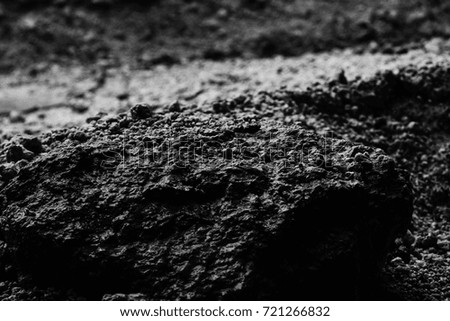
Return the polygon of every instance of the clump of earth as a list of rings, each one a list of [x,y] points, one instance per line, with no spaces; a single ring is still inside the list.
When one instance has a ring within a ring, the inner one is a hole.
[[[26,138],[4,143],[1,195],[3,261],[3,273],[6,278],[25,280],[37,287],[52,288],[67,299],[74,295],[90,299],[115,298],[120,294],[140,296],[149,299],[212,299],[367,298],[376,297],[379,274],[395,238],[406,231],[412,212],[412,195],[406,172],[397,169],[394,160],[380,150],[340,139],[323,137],[303,124],[289,119],[302,107],[295,94],[273,93],[253,98],[243,96],[235,100],[213,102],[208,109],[172,104],[159,114],[150,105],[138,104],[126,115],[94,119],[86,127],[51,132],[34,139]]]
[[[343,73],[330,83],[301,92],[281,91],[215,101],[209,108],[171,104],[162,112],[144,104],[134,106],[128,114],[93,119],[85,127],[50,132],[37,139],[21,138],[3,143],[2,188],[2,216],[5,275],[83,297],[107,299],[116,292],[140,295],[152,299],[226,298],[276,298],[296,279],[294,288],[283,293],[306,297],[315,293],[341,293],[343,284],[347,286],[350,298],[370,297],[367,293],[384,293],[370,286],[378,283],[385,260],[389,259],[387,278],[403,271],[408,264],[421,264],[428,253],[445,254],[446,235],[413,236],[410,217],[424,225],[431,218],[446,224],[445,198],[441,198],[441,211],[429,213],[430,205],[445,187],[445,164],[447,145],[445,135],[449,114],[444,102],[448,99],[450,70],[447,66],[430,65],[422,68],[407,67],[397,73],[385,72],[367,81],[348,81]],[[326,287],[307,285],[307,280],[318,280],[325,275],[330,276]],[[385,289],[389,295],[400,295],[402,290],[388,281]],[[289,258],[293,247],[299,251],[298,257]]]

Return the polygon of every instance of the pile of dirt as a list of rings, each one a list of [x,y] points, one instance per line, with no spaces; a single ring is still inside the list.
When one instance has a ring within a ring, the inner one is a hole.
[[[290,122],[300,105],[293,100],[286,102],[287,93],[274,93],[259,96],[215,101],[208,109],[172,104],[160,113],[149,105],[135,105],[128,114],[93,118],[85,127],[52,131],[37,138],[19,138],[2,144],[0,196],[1,299],[37,299],[41,298],[86,299],[334,299],[374,298],[380,295],[379,273],[396,236],[403,234],[409,225],[412,209],[411,190],[404,171],[398,170],[393,159],[385,155],[381,150],[317,134],[303,122]]]
[[[260,299],[363,298],[450,299],[450,223],[450,172],[448,168],[450,157],[450,64],[432,62],[379,73],[369,79],[349,79],[344,72],[326,84],[315,84],[302,91],[279,90],[218,100],[200,107],[175,103],[167,106],[136,105],[128,114],[95,116],[83,127],[55,130],[37,138],[19,137],[2,141],[0,156],[0,206],[1,218],[0,243],[0,290],[2,299],[81,299],[179,299],[183,298]],[[384,264],[390,246],[381,282],[376,274]]]

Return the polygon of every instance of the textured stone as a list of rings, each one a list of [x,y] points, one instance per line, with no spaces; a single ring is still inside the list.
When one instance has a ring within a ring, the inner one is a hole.
[[[36,157],[0,189],[0,238],[6,245],[3,265],[12,260],[15,273],[28,275],[35,284],[71,292],[90,299],[129,297],[136,293],[149,299],[334,299],[367,297],[388,250],[397,233],[405,230],[410,219],[412,202],[410,189],[406,180],[393,166],[385,166],[392,161],[378,149],[320,136],[299,125],[288,125],[261,117],[238,108],[234,113],[209,114],[191,107],[174,120],[161,115],[135,120],[115,134],[95,123],[79,131],[89,131],[90,141],[63,139],[72,135],[69,129],[43,135],[46,153]]]

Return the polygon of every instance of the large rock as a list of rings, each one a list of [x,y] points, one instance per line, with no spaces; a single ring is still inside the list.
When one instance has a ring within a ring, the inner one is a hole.
[[[220,113],[205,112],[193,108],[187,111],[153,115],[149,118],[132,120],[123,115],[116,119],[100,120],[81,129],[56,131],[40,137],[45,151],[26,164],[21,163],[17,176],[5,179],[0,187],[0,240],[4,247],[0,267],[13,266],[16,275],[26,276],[35,285],[67,290],[89,299],[109,299],[135,293],[148,299],[333,299],[368,297],[389,246],[397,233],[405,229],[410,219],[412,200],[407,182],[395,168],[395,163],[380,150],[320,136],[299,125],[268,121],[254,109]],[[78,141],[81,132],[86,139]]]

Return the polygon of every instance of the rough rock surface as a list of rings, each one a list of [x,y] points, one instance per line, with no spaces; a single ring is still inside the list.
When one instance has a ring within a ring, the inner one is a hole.
[[[408,227],[412,210],[411,192],[403,171],[398,171],[393,160],[378,149],[320,135],[303,122],[289,119],[299,105],[292,100],[282,100],[290,93],[261,95],[258,104],[244,96],[231,101],[217,101],[207,110],[193,106],[168,106],[166,112],[150,114],[144,119],[132,119],[126,114],[94,120],[82,128],[59,130],[42,135],[40,152],[31,159],[6,164],[6,153],[21,141],[5,142],[1,148],[0,214],[0,288],[4,298],[122,299],[333,299],[374,297],[374,285],[389,248],[396,236]]]

